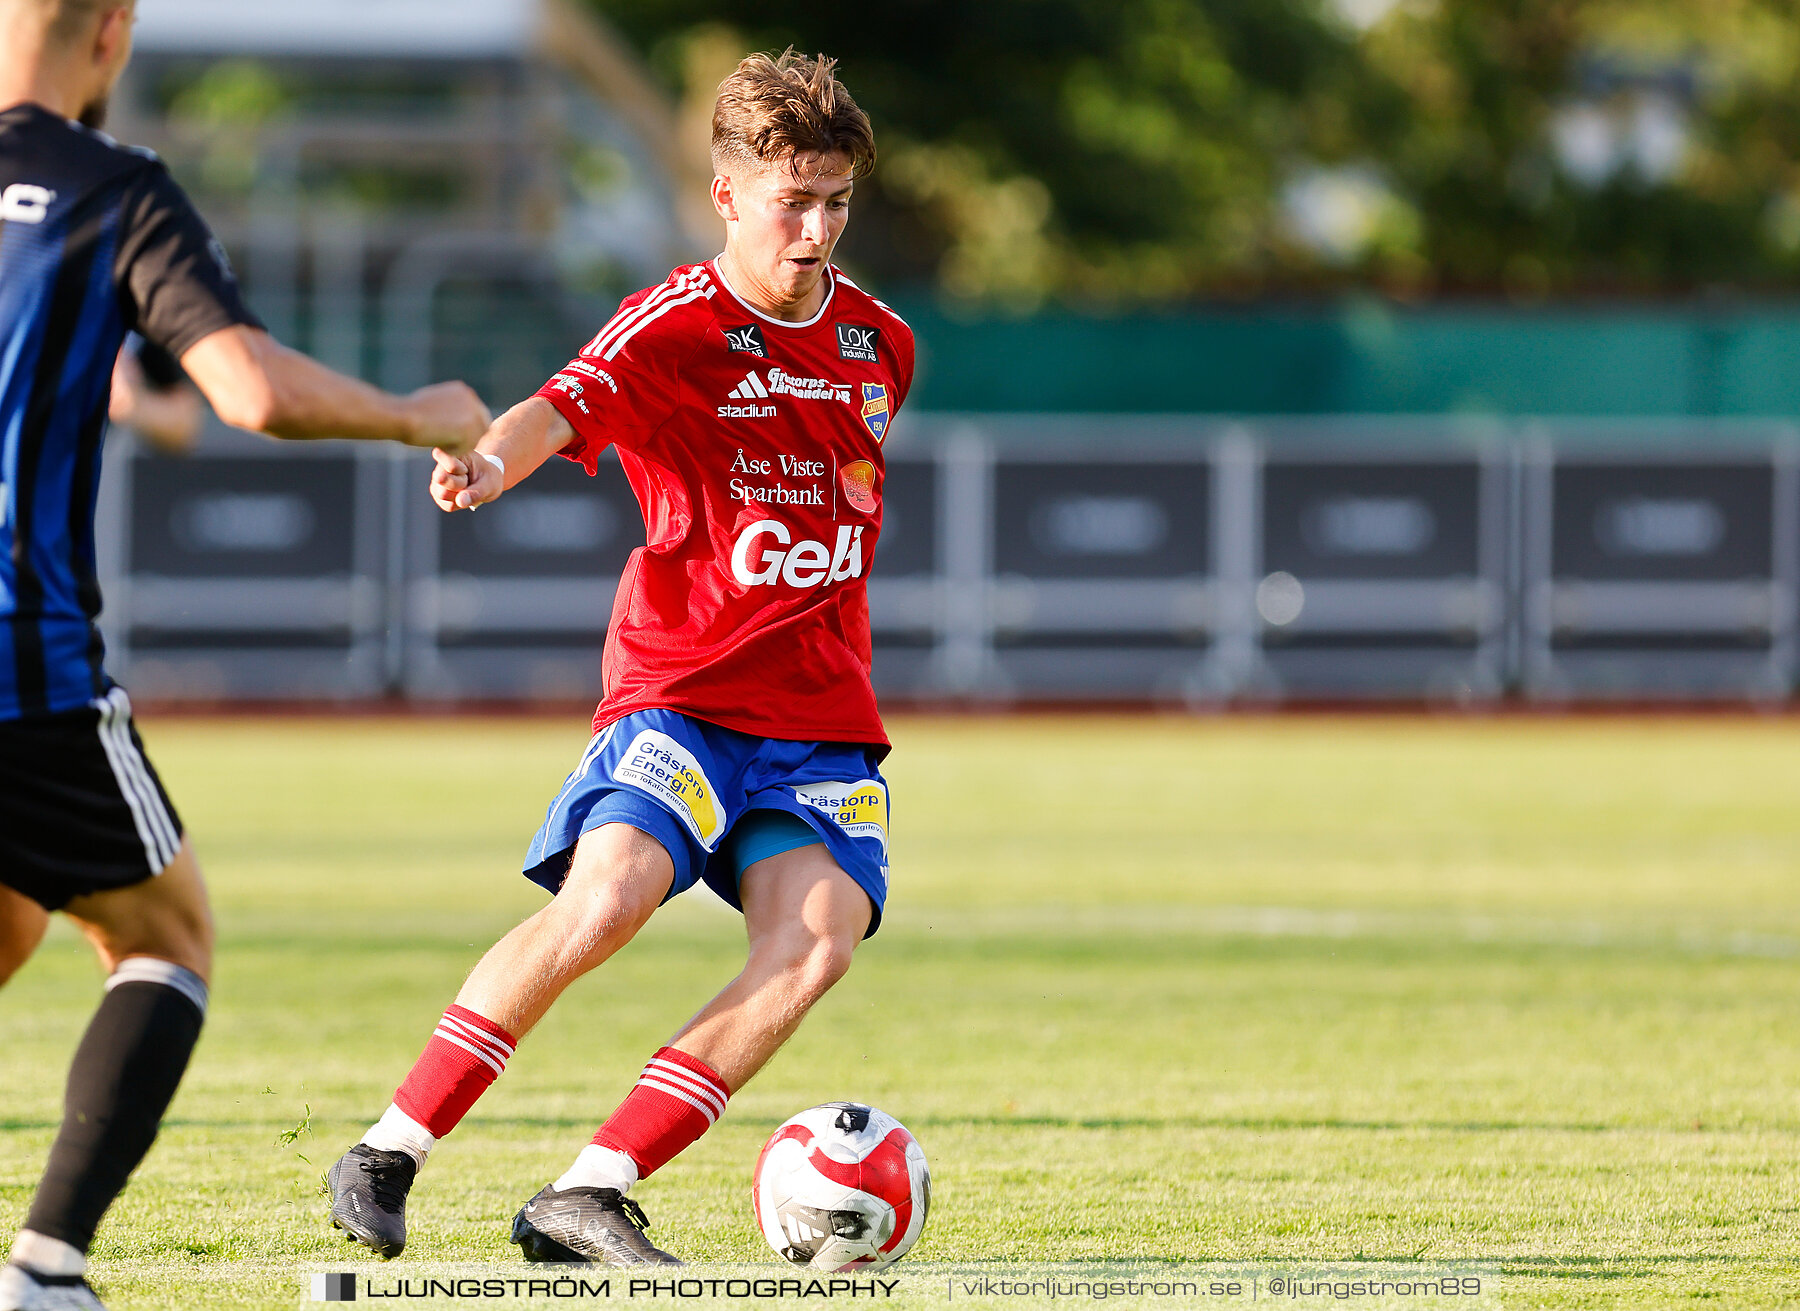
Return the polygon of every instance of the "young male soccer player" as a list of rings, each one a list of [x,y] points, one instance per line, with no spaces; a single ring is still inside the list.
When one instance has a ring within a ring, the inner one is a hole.
[[[63,1123],[27,1217],[0,1272],[0,1311],[99,1307],[84,1279],[85,1255],[101,1217],[149,1147],[199,1034],[206,1007],[212,941],[208,908],[194,854],[133,729],[128,699],[103,670],[93,538],[94,503],[111,380],[122,342],[133,329],[174,356],[226,422],[288,438],[348,436],[467,448],[489,419],[472,390],[448,383],[399,399],[332,372],[270,340],[244,306],[216,241],[160,163],[97,134],[107,95],[129,56],[133,6],[126,0],[0,0],[0,982],[36,949],[52,910],[64,910],[89,937],[108,972],[106,992],[70,1067]]]
[[[524,873],[556,895],[481,958],[380,1121],[329,1171],[333,1223],[388,1258],[404,1248],[406,1193],[435,1143],[459,1122],[563,989],[630,941],[660,903],[702,881],[744,914],[749,943],[745,969],[649,1059],[634,1087],[565,1172],[519,1211],[511,1233],[528,1258],[630,1265],[674,1262],[643,1235],[649,1223],[627,1192],[701,1136],[847,968],[855,945],[877,927],[886,891],[887,790],[877,766],[888,748],[869,681],[870,642],[864,581],[882,524],[883,436],[912,379],[913,341],[907,325],[829,265],[857,180],[875,159],[869,121],[833,76],[834,61],[796,56],[750,57],[722,84],[713,119],[713,201],[726,226],[725,252],[634,296],[565,369],[489,429],[467,461],[440,454],[432,492],[444,510],[478,508],[559,453],[592,469],[603,448],[614,444],[644,512],[648,540],[627,565],[614,606],[594,735],[529,847]]]

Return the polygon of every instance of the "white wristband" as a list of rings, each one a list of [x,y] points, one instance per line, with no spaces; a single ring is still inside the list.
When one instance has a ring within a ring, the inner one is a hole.
[[[506,473],[504,462],[500,456],[472,449],[472,454],[478,456],[492,463],[499,472],[503,481]]]

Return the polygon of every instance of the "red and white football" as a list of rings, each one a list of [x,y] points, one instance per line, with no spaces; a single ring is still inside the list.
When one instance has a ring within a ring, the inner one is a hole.
[[[900,1121],[870,1105],[837,1101],[802,1111],[781,1125],[762,1148],[753,1176],[752,1199],[759,1228],[775,1253],[796,1264],[824,1271],[880,1269],[900,1259],[915,1243],[924,1226],[930,1202],[929,1170],[922,1148]]]

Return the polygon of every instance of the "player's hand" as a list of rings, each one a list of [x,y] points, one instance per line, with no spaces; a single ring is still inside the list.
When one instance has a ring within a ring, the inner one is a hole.
[[[490,425],[492,416],[475,391],[465,383],[452,381],[429,385],[413,392],[408,399],[415,421],[415,431],[409,445],[438,448],[456,455],[467,453]]]
[[[446,512],[473,508],[498,498],[504,490],[504,479],[500,466],[477,451],[471,451],[466,455],[455,455],[441,448],[434,450],[435,467],[432,475],[430,488],[433,499]]]

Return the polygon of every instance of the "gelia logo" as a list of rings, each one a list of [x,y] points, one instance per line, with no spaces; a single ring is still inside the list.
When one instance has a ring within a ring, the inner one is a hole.
[[[733,577],[744,586],[785,584],[802,589],[862,577],[864,567],[861,548],[862,527],[840,526],[834,551],[821,541],[809,539],[794,543],[791,531],[779,521],[766,519],[748,525],[739,535],[730,554]]]

